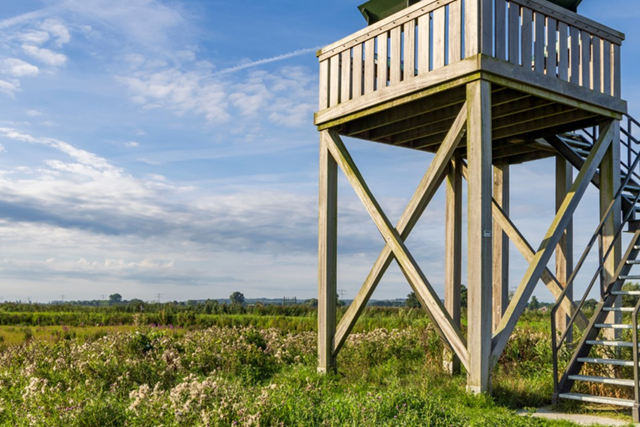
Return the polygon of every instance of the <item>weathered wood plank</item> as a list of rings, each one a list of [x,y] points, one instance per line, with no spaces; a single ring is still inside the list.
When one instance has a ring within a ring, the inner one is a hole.
[[[329,97],[329,106],[333,107],[339,104],[340,89],[340,54],[330,59],[330,74]]]
[[[479,0],[474,0],[472,1],[465,1],[464,9],[465,23],[465,58],[469,58],[481,52],[480,21],[481,17],[480,2]]]
[[[319,363],[318,370],[324,373],[335,369],[335,358],[333,354],[333,341],[335,336],[336,326],[337,264],[337,164],[328,152],[327,145],[328,131],[323,131],[320,135],[319,199],[319,225],[318,268],[318,349]]]
[[[509,62],[510,62],[516,65],[520,65],[520,40],[519,36],[520,30],[520,5],[509,1],[509,15],[508,32],[509,48]]]
[[[557,54],[557,21],[552,18],[547,18],[547,55],[546,74],[554,77],[558,77],[557,70],[558,57]]]
[[[528,70],[532,68],[533,64],[533,45],[534,41],[533,32],[534,24],[533,17],[533,13],[531,9],[522,7],[522,18],[523,22],[522,27],[522,66]]]
[[[493,26],[494,26],[493,20],[494,18],[493,8],[494,0],[480,0],[481,6],[481,14],[480,18],[481,22],[480,26],[481,32],[481,53],[488,55],[493,56],[494,38]]]
[[[390,60],[390,84],[395,85],[401,81],[401,64],[402,60],[401,45],[401,27],[397,27],[392,29],[390,33],[390,52],[389,56]]]
[[[416,59],[416,20],[412,20],[404,24],[404,61],[403,80],[405,81],[415,77]]]
[[[603,40],[603,53],[602,57],[603,67],[603,93],[609,95],[613,95],[612,82],[612,46],[610,42],[606,40]]]
[[[578,28],[571,26],[570,29],[570,82],[577,85],[580,84],[580,34]]]
[[[592,81],[591,88],[598,92],[602,92],[602,41],[598,36],[594,36],[592,40]]]
[[[475,393],[484,393],[490,390],[490,369],[489,357],[491,353],[491,334],[492,253],[491,176],[492,150],[491,117],[491,84],[483,80],[467,84],[468,119],[467,123],[468,197],[468,338],[469,363],[467,389]]]
[[[544,73],[545,65],[545,49],[546,45],[545,38],[545,16],[541,13],[537,12],[534,14],[535,24],[535,36],[534,59],[534,68],[536,72],[540,73]]]
[[[319,67],[319,110],[325,109],[329,107],[329,61],[325,60],[320,62]]]
[[[610,123],[605,129],[591,151],[570,190],[561,207],[558,211],[525,274],[498,328],[493,340],[493,349],[491,353],[491,365],[495,366],[519,318],[524,310],[531,295],[546,266],[563,234],[600,163],[612,141],[612,127]]]
[[[583,30],[580,35],[581,43],[581,55],[580,62],[581,74],[581,78],[580,85],[586,88],[590,88],[591,78],[591,38],[590,34]]]
[[[621,48],[619,44],[613,44],[613,55],[612,59],[613,71],[613,96],[617,98],[621,98],[621,92],[622,88],[621,81]]]
[[[497,327],[508,304],[509,282],[509,245],[508,236],[502,230],[497,222],[493,223],[493,304],[492,323],[493,331]],[[493,168],[493,199],[502,209],[505,215],[509,216],[510,198],[510,169],[509,164],[502,162],[496,162]]]
[[[341,58],[341,73],[340,84],[341,88],[340,93],[340,102],[347,102],[351,97],[351,72],[352,68],[351,61],[351,52],[347,50],[340,54]]]
[[[365,70],[364,75],[364,95],[369,94],[373,92],[375,87],[375,39],[369,39],[364,43],[365,55],[365,62],[364,66]]]
[[[573,271],[573,221],[570,221],[565,230],[556,248],[556,277],[561,286],[565,288]],[[569,191],[573,182],[573,166],[563,157],[559,155],[556,158],[556,210],[559,210]],[[557,330],[561,333],[565,332],[571,316],[570,312],[565,311],[564,308],[560,308],[556,314],[556,320]],[[573,301],[573,285],[567,292],[566,297]],[[567,335],[567,343],[572,343],[573,339],[572,328]]]
[[[337,133],[329,130],[330,137],[329,150],[340,168],[344,173],[379,230],[386,242],[386,246],[390,247],[401,269],[422,305],[434,323],[435,327],[460,358],[463,365],[467,366],[469,357],[465,339],[428,281],[407,249],[399,232],[393,227],[369,189],[367,185]]]
[[[436,9],[433,13],[433,69],[435,70],[445,66],[446,38],[445,32],[446,28],[445,9],[443,6],[442,8]]]
[[[461,294],[462,240],[462,160],[458,153],[452,157],[447,175],[446,184],[445,227],[445,305],[455,324],[461,326]],[[460,373],[460,359],[445,349],[445,368],[452,374]]]
[[[449,4],[449,27],[448,50],[448,64],[459,62],[462,58],[462,1],[460,0]]]
[[[445,177],[447,167],[466,130],[466,103],[460,110],[459,116],[452,126],[448,134],[428,168],[411,200],[405,209],[396,227],[402,239],[406,240],[443,181]],[[393,253],[389,245],[385,245],[360,290],[349,307],[338,325],[334,347],[334,356],[339,351],[356,321],[365,307],[371,295],[393,259]]]
[[[352,98],[354,99],[360,97],[363,93],[363,49],[363,45],[359,44],[353,48],[353,69],[352,92]]]
[[[505,61],[508,59],[508,55],[506,42],[507,38],[507,5],[506,0],[495,0],[495,35],[496,33],[495,42],[495,57]]]
[[[429,14],[418,17],[418,22],[418,74],[423,75],[428,73],[430,69],[430,27],[431,23]]]
[[[558,26],[559,34],[559,53],[558,76],[562,81],[569,81],[569,39],[568,28],[567,24],[563,22],[559,22]]]
[[[380,91],[382,89],[387,87],[388,77],[388,33],[383,33],[377,36],[377,70],[376,91]]]

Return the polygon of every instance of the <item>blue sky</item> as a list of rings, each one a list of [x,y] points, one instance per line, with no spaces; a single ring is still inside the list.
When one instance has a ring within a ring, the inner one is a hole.
[[[296,1],[26,0],[1,0],[0,19],[0,298],[7,300],[93,299],[118,291],[126,298],[161,299],[224,298],[237,289],[249,297],[315,297],[316,289],[318,136],[311,119],[317,105],[317,49],[365,26],[356,8],[360,1]],[[429,155],[349,140],[349,148],[389,216],[395,221],[431,159]],[[347,298],[354,296],[382,245],[379,235],[345,181],[341,181],[339,287]],[[513,188],[528,188],[527,197],[514,194],[513,218],[536,247],[552,216],[550,161],[514,168]],[[623,50],[624,92],[632,112],[639,112],[640,84],[636,81],[640,45],[639,10],[634,0],[615,0],[605,9],[593,0],[585,0],[580,12],[628,34]],[[408,243],[436,288],[441,290],[444,240],[442,196],[440,192]],[[375,298],[403,298],[410,290],[395,265],[381,284]],[[513,251],[512,283],[514,287],[525,270],[520,256]],[[588,209],[576,221],[590,231],[593,220]],[[596,196],[591,191],[586,202],[593,204]]]

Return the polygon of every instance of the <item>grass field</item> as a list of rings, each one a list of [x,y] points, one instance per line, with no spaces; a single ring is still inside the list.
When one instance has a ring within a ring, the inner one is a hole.
[[[93,326],[0,326],[0,421],[1,426],[280,426],[570,426],[565,422],[553,422],[515,415],[514,408],[534,407],[550,403],[552,388],[550,345],[543,314],[531,313],[513,336],[494,376],[494,397],[472,396],[465,392],[466,375],[449,376],[442,369],[443,345],[423,313],[406,310],[369,310],[339,356],[337,376],[316,374],[315,316],[294,316],[221,315],[215,318],[218,325],[209,328],[145,325]]]

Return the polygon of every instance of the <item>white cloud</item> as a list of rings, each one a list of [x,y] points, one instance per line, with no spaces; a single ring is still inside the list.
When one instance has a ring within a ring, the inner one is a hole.
[[[54,37],[56,41],[56,45],[59,47],[70,42],[71,37],[68,28],[60,21],[56,19],[47,19],[40,25],[41,29],[45,31]]]
[[[32,76],[37,75],[39,70],[38,67],[26,62],[16,58],[6,58],[1,60],[0,61],[0,73],[7,74],[15,77]]]
[[[50,35],[47,31],[33,30],[18,35],[18,39],[25,43],[36,45],[41,45],[45,43],[50,39]]]
[[[30,109],[26,111],[26,114],[31,117],[38,117],[42,115],[42,112],[39,111],[34,109]]]
[[[128,141],[130,142],[125,142],[123,145],[128,148],[134,148],[139,147],[140,144],[138,142],[134,141]]]
[[[67,58],[64,54],[55,52],[51,50],[31,45],[25,44],[22,47],[23,51],[28,55],[40,61],[45,64],[56,67],[66,64]]]
[[[16,92],[19,90],[19,82],[9,82],[4,80],[0,80],[0,93],[3,93],[10,96],[10,97],[14,97]]]

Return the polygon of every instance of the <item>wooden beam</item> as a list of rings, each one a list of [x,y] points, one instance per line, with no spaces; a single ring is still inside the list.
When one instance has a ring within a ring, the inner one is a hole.
[[[450,164],[446,182],[445,235],[445,306],[457,326],[461,326],[461,306],[462,228],[462,160],[459,152],[453,156]],[[460,359],[448,349],[445,349],[444,356],[445,369],[452,374],[460,373]]]
[[[461,359],[464,366],[468,366],[468,353],[465,339],[428,281],[407,249],[400,234],[392,225],[373,196],[338,134],[333,131],[328,131],[331,138],[329,144],[329,150],[367,210],[394,256],[401,269],[422,305],[433,322],[436,329]]]
[[[520,123],[515,125],[502,127],[494,132],[494,137],[496,140],[513,136],[528,134],[538,130],[547,129],[566,124],[568,124],[595,117],[595,114],[580,110],[574,110],[570,111],[561,112],[555,115],[533,120],[525,123]]]
[[[602,161],[599,172],[600,184],[600,216],[602,220],[621,185],[620,166],[620,125],[618,121],[612,123],[613,141]],[[600,253],[604,254],[613,245],[612,251],[604,262],[603,276],[605,289],[611,282],[616,281],[615,272],[619,265],[622,249],[622,238],[614,239],[616,233],[620,227],[622,216],[620,199],[617,199],[612,213],[604,224],[601,241],[602,247]],[[616,324],[622,323],[622,312],[611,312],[607,321]],[[621,337],[620,330],[607,329],[604,335],[607,339],[617,339]],[[613,306],[620,307],[623,299],[619,296]],[[601,125],[600,132],[605,131]]]
[[[492,159],[491,108],[490,83],[483,80],[467,84],[468,121],[467,127],[468,189],[468,338],[469,360],[467,390],[476,393],[489,392],[491,387],[490,380],[491,326],[492,260],[492,225],[491,204],[492,182],[491,167]]]
[[[568,194],[557,213],[536,254],[529,266],[499,326],[493,339],[493,349],[491,353],[491,363],[494,367],[508,340],[508,339],[524,309],[554,250],[571,219],[591,180],[611,143],[613,136],[611,121],[609,122],[587,158]]]
[[[493,305],[492,319],[493,331],[497,327],[508,304],[509,290],[509,240],[507,235],[503,231],[497,222],[493,223]],[[506,215],[509,216],[509,208],[510,202],[509,198],[510,186],[510,168],[508,163],[498,162],[493,166],[493,199]]]
[[[323,131],[320,135],[319,199],[319,229],[318,270],[318,356],[319,362],[318,371],[325,372],[335,370],[336,366],[333,351],[333,344],[336,328],[337,278],[337,164],[327,149],[328,131]]]
[[[459,113],[459,117],[454,123],[445,141],[441,146],[422,179],[417,189],[401,217],[396,228],[403,240],[407,239],[410,233],[445,178],[446,170],[450,160],[466,130],[465,126],[467,110],[465,104]],[[385,245],[372,268],[360,290],[342,318],[337,328],[336,337],[334,345],[334,357],[339,352],[347,337],[368,301],[378,283],[393,260],[393,253],[389,245]]]
[[[536,254],[533,248],[522,234],[503,211],[494,199],[492,202],[492,214],[494,220],[507,235],[510,240],[521,253],[527,262],[531,263],[534,259]],[[545,267],[541,279],[555,298],[559,298],[563,290],[562,286],[549,269]],[[569,298],[565,298],[562,303],[563,309],[571,315],[577,312],[577,307],[573,301]],[[589,320],[583,313],[578,312],[578,316],[575,322],[579,329],[583,330],[587,327]],[[462,173],[466,180],[468,173],[466,167],[463,162]]]
[[[563,289],[567,286],[567,282],[573,271],[573,221],[570,221],[565,230],[556,248],[556,277]],[[561,156],[556,156],[556,211],[560,209],[573,183],[573,167],[566,159]],[[565,310],[561,308],[556,314],[556,321],[557,329],[561,334],[566,331],[569,320],[569,316]],[[567,335],[567,343],[573,343],[573,335],[571,329]],[[566,294],[568,299],[573,300],[573,286]]]

